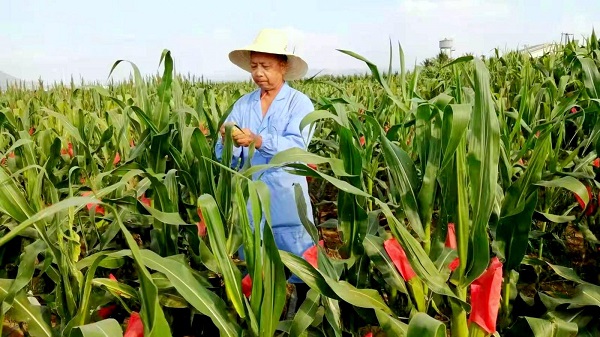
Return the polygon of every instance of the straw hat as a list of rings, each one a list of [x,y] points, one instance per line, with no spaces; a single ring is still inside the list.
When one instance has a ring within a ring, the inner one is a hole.
[[[308,72],[308,65],[303,59],[288,50],[288,38],[284,31],[273,29],[262,29],[252,44],[240,49],[237,49],[229,53],[229,58],[232,63],[251,73],[251,51],[274,54],[286,55],[288,59],[288,68],[284,78],[286,80],[294,80],[302,78]]]

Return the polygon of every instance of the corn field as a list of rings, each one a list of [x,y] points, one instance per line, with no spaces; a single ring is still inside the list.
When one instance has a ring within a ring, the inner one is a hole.
[[[369,76],[317,77],[289,84],[310,97],[316,109],[301,122],[315,132],[308,151],[297,148],[279,152],[267,165],[234,167],[231,160],[231,126],[226,127],[223,160],[216,159],[215,146],[220,128],[236,100],[255,88],[252,83],[211,83],[182,76],[174,71],[174,58],[167,49],[160,56],[161,76],[142,77],[134,62],[117,61],[112,68],[130,67],[132,79],[107,86],[60,84],[29,89],[15,85],[0,93],[0,260],[0,292],[3,333],[30,336],[425,336],[534,336],[539,337],[600,336],[600,240],[600,117],[600,44],[594,32],[583,44],[567,43],[536,59],[516,51],[484,58],[468,56],[436,62],[407,71],[402,48],[390,46],[390,67],[384,71],[353,51],[339,50],[344,56],[363,60],[370,72]],[[253,176],[274,167],[308,178],[314,217],[306,218],[302,190],[297,186],[297,209],[315,244],[302,257],[277,249],[270,224],[268,187]],[[294,288],[285,282],[293,273],[311,287],[303,303],[294,303]],[[249,223],[265,221],[264,231],[251,231]],[[237,258],[241,246],[246,259]]]

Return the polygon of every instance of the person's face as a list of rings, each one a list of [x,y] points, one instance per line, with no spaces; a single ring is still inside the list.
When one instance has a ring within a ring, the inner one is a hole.
[[[279,58],[277,55],[262,53],[257,53],[253,52],[251,56],[251,72],[253,80],[261,89],[266,91],[273,90],[279,87],[284,80],[285,73],[287,69],[287,63]]]

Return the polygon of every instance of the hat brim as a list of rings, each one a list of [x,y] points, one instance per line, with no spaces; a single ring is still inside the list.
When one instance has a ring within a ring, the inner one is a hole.
[[[283,53],[279,51],[264,49],[266,48],[254,48],[250,46],[245,48],[234,50],[229,53],[229,58],[231,62],[247,72],[251,72],[251,52],[257,52],[281,55],[286,55],[288,59],[287,63],[288,65],[286,73],[284,77],[285,80],[297,80],[303,78],[308,71],[308,65],[302,58],[296,55],[288,53]]]

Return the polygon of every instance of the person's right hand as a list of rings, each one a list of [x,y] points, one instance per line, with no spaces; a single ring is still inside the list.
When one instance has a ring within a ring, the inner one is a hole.
[[[232,138],[235,146],[238,147],[241,145],[236,141],[237,136],[241,134],[243,134],[244,133],[237,128],[238,127],[233,127],[232,130]]]
[[[232,137],[234,137],[243,132],[234,125],[236,125],[235,122],[228,122],[223,124],[220,130],[220,133],[223,140],[225,136],[225,127],[230,124],[233,126],[231,131]],[[234,140],[235,145],[238,146],[238,145]]]
[[[236,124],[235,122],[231,121],[230,121],[222,124],[220,131],[221,137],[223,138],[225,137],[226,127],[227,126],[232,125],[230,126],[235,126]],[[233,130],[232,133],[233,135]],[[235,128],[234,129],[235,131]]]

